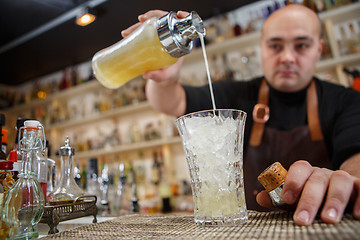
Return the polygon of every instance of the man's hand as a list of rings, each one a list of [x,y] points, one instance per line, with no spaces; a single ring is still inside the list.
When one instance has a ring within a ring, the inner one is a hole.
[[[179,77],[179,74],[183,58],[179,58],[179,60],[174,64],[170,66],[158,70],[145,72],[143,75],[143,79],[148,79],[146,86],[146,95],[148,100],[152,107],[158,111],[171,115],[176,116],[180,116],[184,114],[186,109],[186,97],[184,89],[178,81]],[[121,33],[123,37],[127,37],[134,31],[144,22],[149,19],[155,17],[159,17],[163,16],[167,14],[167,12],[159,10],[151,10],[139,16],[138,17],[139,22],[122,31]],[[182,18],[187,17],[189,13],[182,11],[177,11],[177,18]]]
[[[282,209],[288,209],[295,208],[294,220],[297,225],[308,225],[313,222],[319,210],[321,209],[320,217],[324,222],[333,224],[340,221],[347,206],[352,207],[352,211],[353,215],[356,219],[360,219],[360,178],[355,177],[343,170],[332,171],[328,169],[313,167],[306,161],[300,160],[291,165],[284,183],[282,195],[283,201],[289,205]],[[262,207],[273,208],[270,197],[266,191],[262,191],[257,196],[257,201]]]

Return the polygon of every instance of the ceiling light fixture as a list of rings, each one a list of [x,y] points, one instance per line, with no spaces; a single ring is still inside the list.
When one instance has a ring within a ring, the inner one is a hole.
[[[92,8],[92,9],[101,4],[108,1],[109,0],[90,0],[85,3],[78,6],[63,14],[47,23],[46,23],[31,31],[23,35],[11,42],[5,45],[1,46],[0,47],[0,54],[10,50],[36,37],[70,20],[73,20],[74,17],[78,16],[79,11],[83,8],[86,7]]]
[[[77,16],[76,21],[75,21],[77,25],[82,26],[86,26],[95,21],[96,17],[94,14],[90,13],[89,9],[87,8],[85,8],[81,10],[79,15]]]

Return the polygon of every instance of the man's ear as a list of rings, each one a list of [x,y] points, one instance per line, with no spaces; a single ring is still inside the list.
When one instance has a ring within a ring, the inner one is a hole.
[[[319,40],[318,55],[318,59],[317,60],[319,61],[321,57],[323,48],[325,43],[323,39],[321,39]]]

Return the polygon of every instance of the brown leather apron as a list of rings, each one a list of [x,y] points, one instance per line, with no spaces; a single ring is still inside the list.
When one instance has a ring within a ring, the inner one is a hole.
[[[269,87],[264,79],[259,90],[258,104],[254,106],[253,115],[253,124],[249,144],[244,162],[244,176],[246,200],[248,209],[260,211],[270,211],[267,209],[263,208],[256,203],[256,194],[265,188],[258,182],[257,177],[266,167],[277,161],[281,163],[288,170],[290,165],[298,160],[307,160],[311,165],[322,167],[331,168],[331,163],[329,159],[321,130],[318,112],[318,101],[315,82],[313,80],[307,91],[307,113],[308,125],[300,126],[295,128],[290,131],[281,131],[265,126],[269,117],[270,111],[268,107],[269,91]]]

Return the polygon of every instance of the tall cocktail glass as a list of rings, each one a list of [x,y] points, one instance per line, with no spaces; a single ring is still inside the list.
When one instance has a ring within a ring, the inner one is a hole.
[[[234,225],[240,224],[246,222],[248,218],[244,192],[243,173],[243,141],[246,113],[239,110],[223,109],[196,112],[180,117],[175,122],[181,137],[190,173],[192,190],[194,205],[194,216],[196,224],[201,226]]]

